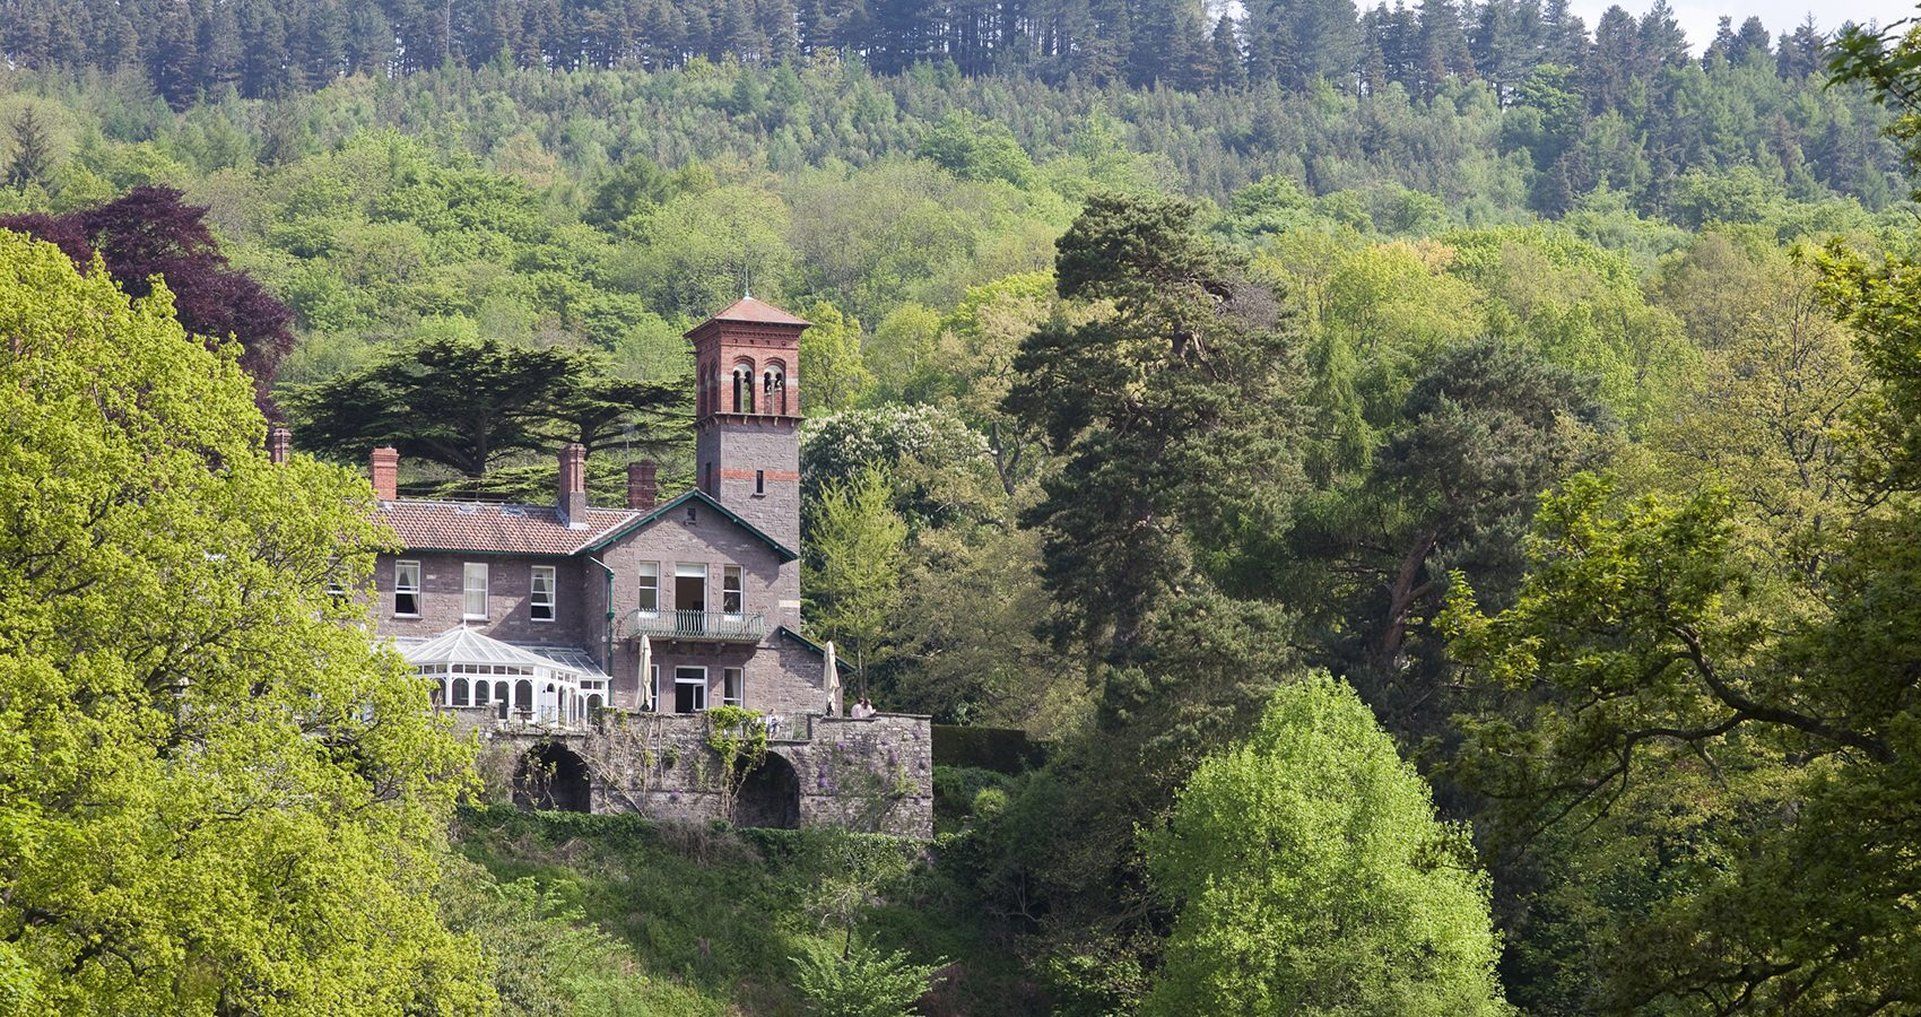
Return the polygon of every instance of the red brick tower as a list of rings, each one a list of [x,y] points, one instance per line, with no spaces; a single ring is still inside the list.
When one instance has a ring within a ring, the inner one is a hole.
[[[798,550],[800,509],[798,435],[801,412],[798,370],[800,336],[810,323],[751,297],[744,297],[687,333],[696,353],[697,480],[700,488],[786,546]]]

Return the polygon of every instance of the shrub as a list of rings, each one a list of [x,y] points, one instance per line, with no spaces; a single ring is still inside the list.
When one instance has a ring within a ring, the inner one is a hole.
[[[818,1017],[899,1017],[911,1013],[910,1006],[929,989],[935,971],[945,963],[918,965],[910,963],[904,950],[884,955],[865,941],[850,938],[844,950],[836,950],[829,942],[818,940],[806,941],[801,954],[794,957],[797,986],[808,1001],[810,1013]]]

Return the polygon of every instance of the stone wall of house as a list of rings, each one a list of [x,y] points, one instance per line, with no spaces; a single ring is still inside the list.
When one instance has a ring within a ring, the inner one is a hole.
[[[786,787],[779,802],[762,801],[745,792],[730,803],[723,792],[720,756],[708,744],[707,718],[701,715],[619,713],[604,716],[598,730],[564,739],[567,748],[583,757],[591,776],[591,811],[598,813],[636,813],[664,820],[703,822],[723,819],[755,825],[830,826],[925,839],[932,837],[932,749],[928,717],[885,713],[869,719],[811,717],[807,736],[770,740],[766,765],[779,773],[778,779],[762,782],[743,774],[755,793]],[[494,734],[530,749],[540,737],[526,734]],[[745,818],[781,814],[784,806],[786,821],[761,821]]]
[[[724,414],[703,423],[696,436],[696,451],[699,473],[704,485],[711,466],[714,486],[707,493],[763,531],[797,552],[800,547],[799,525],[801,506],[797,421],[793,418]]]
[[[373,589],[373,615],[380,635],[428,638],[465,624],[491,637],[509,642],[563,646],[591,646],[600,639],[600,626],[587,626],[580,596],[587,578],[605,584],[598,567],[590,578],[584,571],[592,566],[577,558],[412,551],[398,555],[381,554],[376,561]],[[396,615],[393,587],[394,567],[397,560],[418,561],[421,567],[421,590],[418,616]],[[467,561],[488,565],[488,612],[486,620],[464,621],[464,566]],[[531,612],[532,568],[537,565],[555,567],[557,583],[556,620],[536,621]]]
[[[662,693],[671,697],[675,665],[709,667],[710,702],[721,700],[721,667],[747,668],[747,708],[765,711],[825,710],[826,692],[819,685],[820,663],[796,658],[773,631],[777,625],[799,626],[799,563],[781,563],[772,549],[704,504],[690,501],[595,554],[613,573],[613,601],[617,634],[608,670],[613,679],[615,705],[636,709],[642,702],[637,641],[624,636],[625,621],[638,605],[640,565],[654,562],[660,573],[659,609],[668,618],[674,610],[700,608],[717,613],[721,608],[723,566],[733,564],[742,566],[744,615],[762,615],[768,632],[758,646],[718,647],[710,643],[677,646],[657,640],[652,644]],[[681,563],[708,565],[707,604],[678,604],[675,595],[674,568]]]

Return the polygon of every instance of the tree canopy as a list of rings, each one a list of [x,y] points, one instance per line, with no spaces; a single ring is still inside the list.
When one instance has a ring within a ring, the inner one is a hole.
[[[1493,970],[1499,942],[1489,925],[1487,880],[1474,863],[1463,833],[1438,822],[1424,781],[1399,755],[1355,691],[1322,672],[1284,680],[1249,738],[1202,761],[1180,793],[1167,827],[1147,840],[1148,859],[1156,886],[1179,907],[1159,980],[1141,1008],[1144,1014],[1507,1014]]]
[[[85,271],[97,253],[122,290],[137,298],[151,293],[155,278],[165,280],[178,320],[188,331],[213,343],[238,341],[241,367],[252,377],[263,401],[280,363],[293,346],[292,311],[247,273],[231,267],[205,221],[209,208],[187,204],[180,189],[163,186],[139,186],[120,197],[96,206],[54,216],[39,214],[0,217],[0,229],[12,229],[55,243]]]
[[[566,442],[579,442],[590,451],[637,439],[643,450],[661,447],[672,437],[671,416],[687,399],[678,386],[620,380],[608,374],[603,363],[589,353],[558,347],[538,348],[457,335],[428,336],[394,350],[377,364],[290,392],[287,401],[300,445],[354,462],[376,446],[393,445],[402,455],[441,465],[475,481],[504,460],[517,456],[548,456]]]
[[[442,925],[431,892],[439,874],[439,841],[468,764],[465,751],[428,712],[426,692],[392,652],[370,644],[355,624],[360,609],[327,594],[328,582],[360,583],[382,538],[368,518],[365,482],[307,457],[276,465],[264,455],[265,426],[231,350],[209,351],[175,321],[167,288],[130,301],[105,274],[82,275],[59,249],[0,230],[0,453],[0,807],[0,923],[0,996],[12,1010],[71,1014],[410,1011],[483,1013],[491,1001],[483,961]]]

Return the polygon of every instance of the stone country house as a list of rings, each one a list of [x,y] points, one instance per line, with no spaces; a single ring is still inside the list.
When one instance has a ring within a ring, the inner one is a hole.
[[[661,498],[652,462],[630,464],[624,507],[589,505],[584,449],[571,444],[561,449],[554,503],[539,505],[405,499],[397,495],[398,455],[392,447],[373,450],[369,467],[380,513],[406,549],[378,557],[372,591],[375,626],[434,687],[435,706],[522,755],[522,802],[594,812],[633,812],[684,820],[728,819],[749,826],[839,825],[925,838],[931,836],[931,743],[928,717],[883,713],[863,718],[845,717],[834,651],[801,633],[798,339],[809,323],[747,296],[688,332],[696,360],[697,488]],[[706,711],[723,703],[759,712],[767,738],[764,757],[731,767],[717,749]],[[275,430],[275,454],[284,454],[286,431]]]

